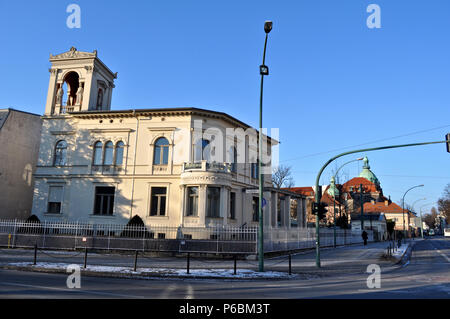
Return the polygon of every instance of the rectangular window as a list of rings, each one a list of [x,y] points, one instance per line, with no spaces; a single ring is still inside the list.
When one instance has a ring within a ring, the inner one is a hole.
[[[231,192],[230,195],[230,219],[234,219],[236,218],[235,214],[236,198],[236,194],[235,192]]]
[[[207,190],[207,217],[220,217],[220,187],[208,187]]]
[[[259,220],[259,197],[253,197],[252,203],[253,213],[253,220],[254,222],[258,222]]]
[[[165,187],[152,187],[151,190],[151,201],[150,216],[165,216],[166,210],[166,198],[167,188]]]
[[[258,179],[259,177],[259,170],[258,163],[251,163],[251,177],[255,179]]]
[[[94,214],[95,215],[113,215],[115,189],[115,188],[116,187],[96,187],[95,190]]]
[[[61,186],[50,186],[49,189],[48,204],[47,213],[54,214],[59,214],[61,213],[61,209],[62,197],[63,187]]]
[[[198,198],[199,188],[197,187],[189,187],[187,188],[188,194],[187,193],[188,199],[188,203],[186,215],[189,216],[197,216],[198,214]]]

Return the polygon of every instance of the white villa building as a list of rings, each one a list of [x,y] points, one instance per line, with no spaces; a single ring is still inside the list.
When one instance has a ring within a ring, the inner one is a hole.
[[[36,170],[32,213],[42,221],[78,221],[103,224],[127,224],[132,218],[139,217],[145,225],[182,227],[205,227],[217,225],[246,226],[258,226],[258,194],[254,192],[258,188],[257,142],[257,132],[248,125],[225,113],[197,108],[165,108],[121,110],[111,110],[111,98],[117,73],[113,73],[97,56],[97,52],[81,52],[72,47],[68,52],[51,57],[50,80],[42,127],[39,154]],[[271,174],[264,174],[265,187],[264,224],[273,227],[291,227],[291,223],[306,228],[305,196],[287,191],[272,189]],[[268,154],[265,166],[270,169],[272,147],[279,142],[267,136],[263,142]],[[290,201],[297,200],[295,212],[291,212]]]

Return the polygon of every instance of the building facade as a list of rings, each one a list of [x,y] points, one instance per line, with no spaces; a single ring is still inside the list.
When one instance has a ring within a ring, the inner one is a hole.
[[[23,219],[29,217],[31,213],[33,193],[33,185],[34,181],[33,174],[35,172],[36,160],[38,155],[41,129],[41,120],[39,115],[29,113],[16,110],[10,108],[8,109],[0,109],[0,145],[1,149],[0,154],[0,219]]]
[[[51,57],[50,81],[37,167],[33,206],[33,212],[40,220],[71,221],[83,221],[91,223],[104,223],[125,224],[137,216],[145,225],[164,226],[206,227],[219,225],[244,226],[257,226],[259,198],[255,191],[258,186],[258,132],[248,125],[225,113],[197,108],[169,108],[122,110],[111,110],[111,95],[117,73],[111,71],[97,58],[97,52],[81,52],[72,47],[70,51]],[[290,225],[289,208],[285,204],[280,218],[274,203],[281,197],[287,202],[298,198],[298,219],[305,215],[305,209],[302,197],[295,194],[279,196],[279,192],[271,188],[270,174],[264,174],[265,188],[264,223],[273,227]],[[277,144],[276,140],[265,136],[263,143],[266,167],[271,167],[271,148]]]

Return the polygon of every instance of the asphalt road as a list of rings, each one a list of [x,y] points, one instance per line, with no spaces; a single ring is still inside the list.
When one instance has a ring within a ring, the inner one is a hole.
[[[368,273],[357,271],[353,273],[346,271],[327,276],[305,280],[253,280],[249,281],[221,280],[161,279],[143,280],[93,277],[83,276],[81,280],[81,288],[70,289],[66,287],[67,276],[63,274],[53,274],[4,270],[0,270],[0,298],[135,298],[153,298],[210,299],[285,298],[393,298],[450,298],[450,239],[441,237],[416,242],[410,262],[402,267],[381,267],[381,287],[369,289],[367,285]],[[331,263],[325,267],[346,268],[348,261],[340,263],[338,258],[331,258],[340,254],[363,257],[358,251],[369,248],[351,247],[327,251],[323,251],[323,258]],[[298,263],[311,262],[306,255],[298,255],[294,258]],[[377,259],[368,252],[366,263]],[[358,268],[364,266],[362,260]]]

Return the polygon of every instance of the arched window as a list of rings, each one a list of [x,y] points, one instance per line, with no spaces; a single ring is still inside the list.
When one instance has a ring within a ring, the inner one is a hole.
[[[231,164],[231,171],[233,172],[237,172],[237,160],[238,162],[237,155],[237,150],[234,146],[230,148],[230,157],[232,161]]]
[[[199,161],[205,160],[209,161],[211,157],[211,152],[210,141],[205,139],[199,139],[196,144],[195,146],[194,155],[194,161],[198,162]]]
[[[123,163],[124,144],[122,141],[120,141],[116,144],[115,159],[115,165],[122,165]]]
[[[158,165],[167,165],[168,163],[169,142],[166,138],[162,137],[161,137],[155,142],[154,153],[154,160],[153,164]]]
[[[95,143],[94,148],[93,164],[96,165],[102,165],[102,149],[103,147],[102,142],[99,141]]]
[[[112,165],[113,163],[113,149],[114,151],[113,143],[110,141],[108,141],[105,145],[104,160],[103,164],[106,165]]]
[[[65,166],[67,163],[67,142],[63,140],[59,141],[58,141],[55,147],[54,160],[54,166]]]

